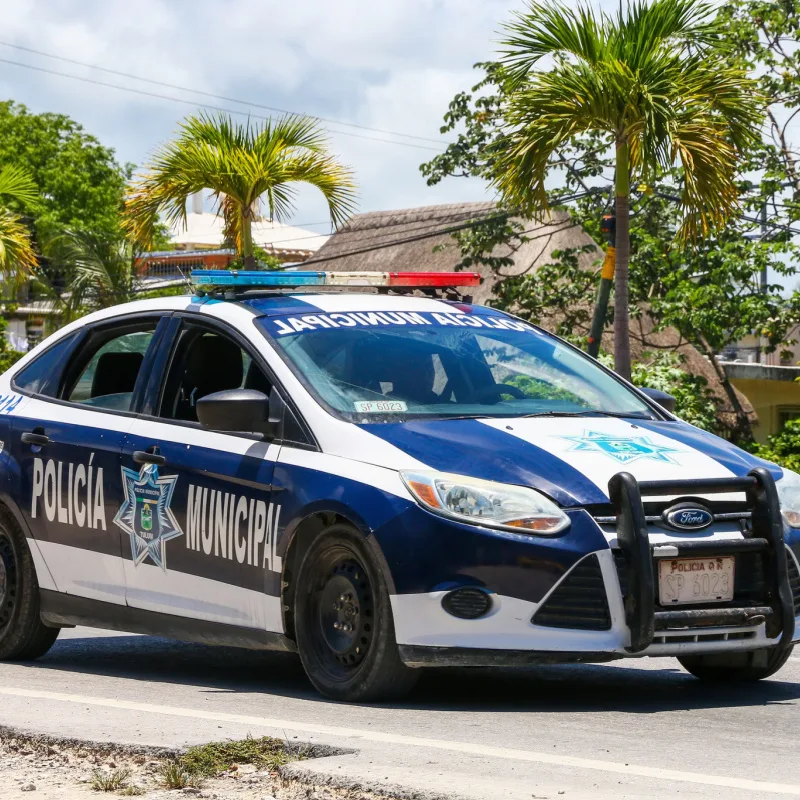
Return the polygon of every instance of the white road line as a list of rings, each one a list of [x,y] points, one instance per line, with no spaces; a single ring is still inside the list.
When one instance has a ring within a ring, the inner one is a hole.
[[[800,785],[778,783],[626,764],[615,762],[497,747],[487,745],[410,736],[262,717],[224,713],[72,694],[4,687],[0,687],[0,695],[74,703],[145,713],[241,724],[336,737],[352,738],[375,742],[418,747],[498,758],[592,770],[623,775],[739,789],[755,792],[800,796]]]

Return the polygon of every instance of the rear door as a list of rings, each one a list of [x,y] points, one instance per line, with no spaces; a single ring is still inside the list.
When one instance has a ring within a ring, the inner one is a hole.
[[[153,315],[94,326],[85,331],[66,362],[52,365],[58,383],[51,379],[31,392],[32,396],[16,418],[10,444],[12,457],[17,466],[16,487],[13,493],[58,591],[114,604],[125,604],[120,530],[112,522],[122,500],[119,461],[125,434],[133,421],[138,396],[142,395],[161,317]],[[19,374],[20,388],[24,388],[27,368]]]
[[[252,436],[203,430],[197,419],[196,402],[205,395],[226,389],[251,388],[269,394],[271,384],[257,351],[234,330],[216,322],[184,317],[159,356],[160,371],[153,374],[148,411],[131,424],[121,462],[126,497],[114,522],[126,533],[125,572],[129,607],[261,631],[282,632],[279,585],[281,561],[275,549],[281,506],[272,498],[272,477],[279,446]]]

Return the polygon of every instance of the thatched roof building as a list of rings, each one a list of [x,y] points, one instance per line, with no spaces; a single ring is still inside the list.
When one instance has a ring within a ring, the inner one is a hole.
[[[495,213],[496,205],[490,202],[439,205],[401,210],[374,212],[356,215],[303,264],[303,268],[349,271],[453,271],[461,261],[461,252],[451,232]],[[551,261],[553,250],[589,248],[578,257],[584,268],[598,267],[604,253],[589,236],[564,212],[554,212],[551,218],[543,222],[524,221],[527,241],[514,248],[498,247],[492,255],[513,258],[513,266],[502,268],[498,273],[485,266],[474,267],[484,278],[481,287],[471,292],[476,303],[486,303],[492,296],[492,289],[498,277],[523,274]],[[667,350],[679,353],[688,372],[704,376],[720,402],[721,420],[726,426],[734,427],[733,411],[720,381],[708,360],[672,328],[654,332],[652,321],[644,310],[639,317],[631,320],[632,355],[636,360],[649,351]],[[747,398],[737,391],[740,401],[755,423],[757,417]],[[613,352],[613,331],[604,332],[603,350]],[[554,329],[557,320],[544,319],[536,321],[545,328]],[[575,333],[588,335],[588,330]]]

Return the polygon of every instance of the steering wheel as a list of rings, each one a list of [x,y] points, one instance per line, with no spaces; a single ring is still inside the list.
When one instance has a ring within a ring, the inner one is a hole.
[[[500,402],[500,395],[507,394],[516,399],[523,399],[527,397],[526,393],[518,387],[507,384],[495,384],[480,388],[473,392],[472,401],[480,401],[487,396],[495,395],[496,399],[495,402]]]

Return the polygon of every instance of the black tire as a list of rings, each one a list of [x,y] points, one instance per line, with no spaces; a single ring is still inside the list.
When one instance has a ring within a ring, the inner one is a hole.
[[[781,649],[772,647],[742,652],[684,656],[677,658],[681,665],[694,676],[702,680],[712,682],[752,682],[770,677],[782,668],[791,655],[793,648]]]
[[[45,626],[41,620],[39,610],[39,587],[32,558],[23,534],[9,513],[4,509],[0,509],[0,660],[31,660],[44,655],[52,646],[59,634],[59,629]]]
[[[315,539],[304,556],[298,572],[294,615],[298,648],[303,666],[311,682],[320,693],[331,699],[355,702],[381,701],[401,697],[410,690],[418,678],[419,670],[406,667],[400,659],[396,643],[388,589],[379,566],[363,536],[348,525],[337,524],[330,527]]]

